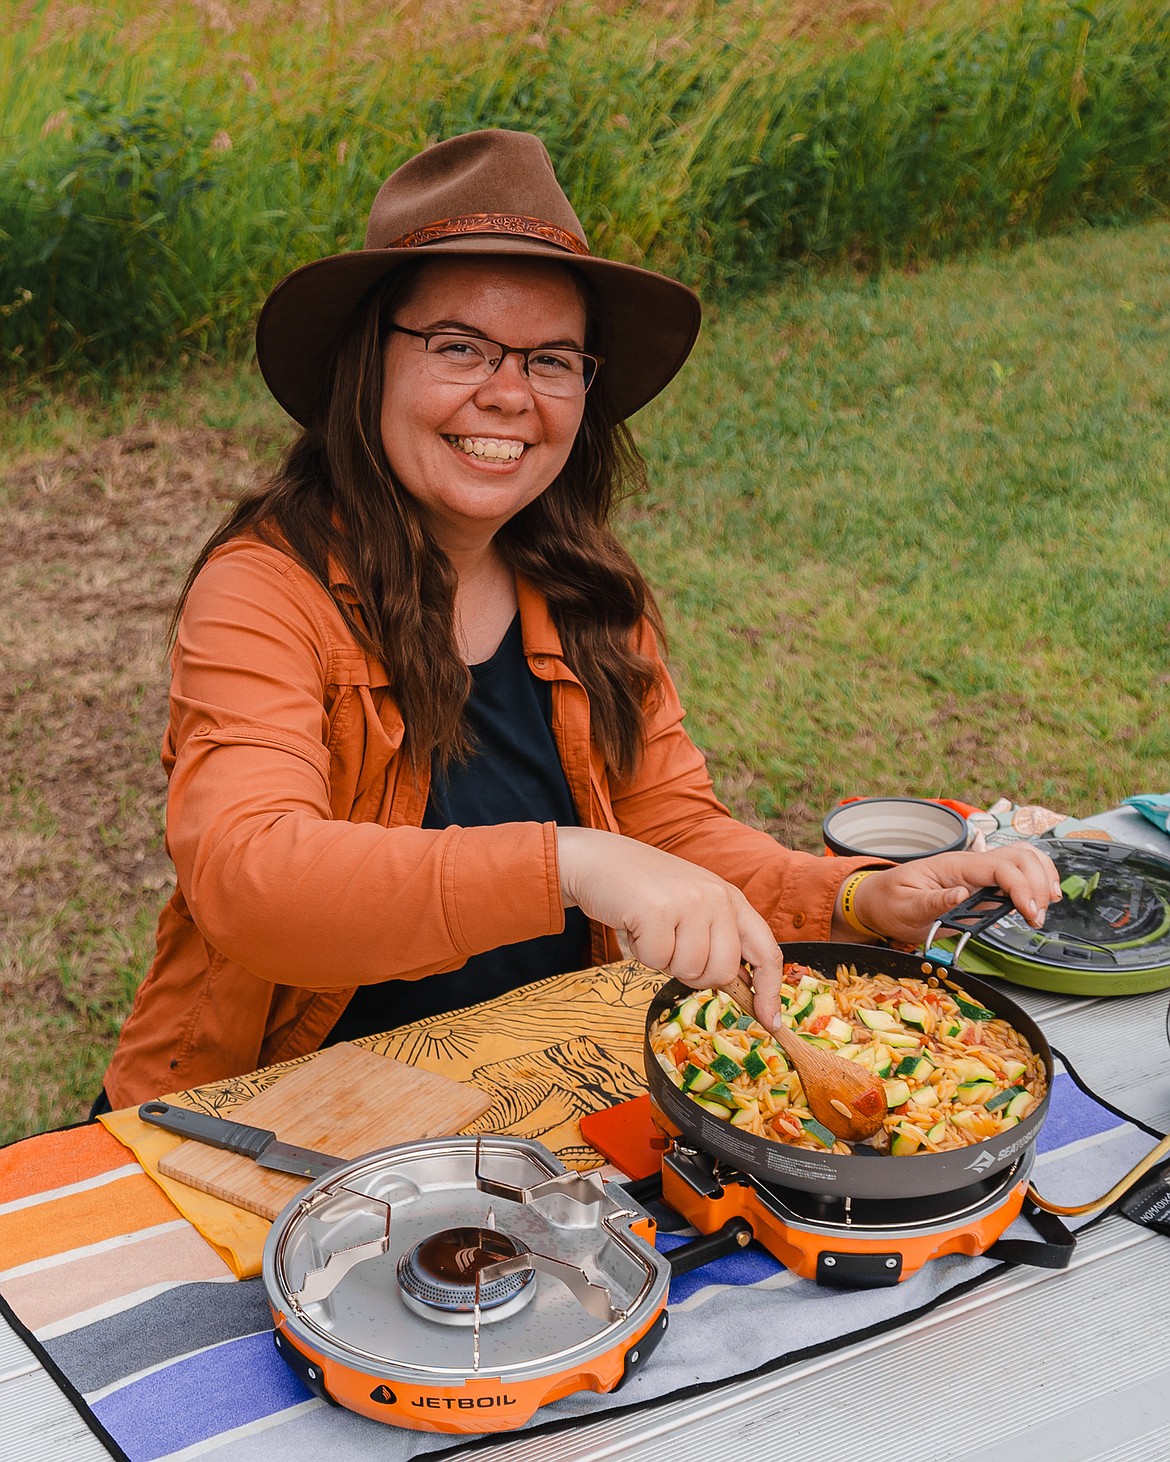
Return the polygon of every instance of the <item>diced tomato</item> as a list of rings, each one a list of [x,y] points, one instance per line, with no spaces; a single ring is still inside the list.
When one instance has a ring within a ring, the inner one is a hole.
[[[798,984],[802,977],[812,973],[810,967],[794,962],[790,962],[783,965],[783,979],[785,983]]]
[[[810,1034],[818,1034],[825,1029],[832,1016],[828,1013],[823,1013],[814,1017],[803,1024],[803,1029]]]
[[[779,1135],[800,1136],[803,1130],[799,1120],[787,1113],[779,1112],[771,1120],[772,1127]]]
[[[682,1069],[686,1063],[690,1061],[691,1055],[691,1048],[685,1040],[680,1039],[675,1042],[672,1048],[672,1055],[676,1068]]]

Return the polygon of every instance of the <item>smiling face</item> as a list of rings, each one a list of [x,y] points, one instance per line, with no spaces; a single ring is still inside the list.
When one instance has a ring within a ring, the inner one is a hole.
[[[381,440],[393,473],[422,509],[435,538],[449,554],[484,550],[500,527],[547,488],[565,464],[582,419],[585,397],[557,398],[534,393],[517,355],[506,356],[490,379],[476,386],[440,382],[429,373],[423,341],[391,330],[385,342]],[[567,267],[532,260],[442,259],[429,262],[393,314],[394,323],[414,331],[452,330],[523,348],[554,345],[585,349],[586,312],[581,291]]]

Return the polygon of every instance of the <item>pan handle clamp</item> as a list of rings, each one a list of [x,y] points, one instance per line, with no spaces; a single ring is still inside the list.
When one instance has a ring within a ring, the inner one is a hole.
[[[977,890],[965,900],[950,910],[931,926],[923,947],[928,951],[932,948],[941,930],[948,927],[960,935],[951,956],[951,963],[958,968],[961,953],[970,939],[988,928],[1013,911],[1014,905],[1009,895],[998,887],[989,886]]]

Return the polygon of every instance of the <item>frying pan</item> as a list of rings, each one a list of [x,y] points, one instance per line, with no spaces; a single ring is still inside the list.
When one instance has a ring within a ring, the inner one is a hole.
[[[1053,1077],[1052,1055],[1046,1039],[1031,1017],[1008,997],[976,978],[919,954],[909,954],[874,946],[827,942],[784,943],[784,961],[804,964],[832,979],[839,964],[853,965],[860,975],[922,980],[934,976],[945,989],[958,989],[1011,1024],[1042,1060],[1047,1080],[1045,1095],[1032,1112],[1006,1133],[955,1150],[893,1158],[861,1145],[850,1155],[818,1152],[755,1136],[709,1115],[670,1081],[652,1051],[649,1034],[659,1017],[689,992],[680,981],[669,981],[656,995],[648,1011],[644,1052],[648,1089],[660,1123],[673,1136],[680,1136],[755,1178],[825,1196],[891,1200],[932,1196],[966,1188],[1007,1168],[1033,1144],[1048,1110]]]

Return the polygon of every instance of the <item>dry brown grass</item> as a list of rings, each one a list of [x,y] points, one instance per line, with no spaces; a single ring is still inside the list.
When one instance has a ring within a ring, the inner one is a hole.
[[[28,463],[0,476],[5,528],[0,550],[0,812],[0,990],[9,1034],[0,1074],[0,1135],[79,1119],[96,1092],[114,1035],[151,952],[154,918],[172,883],[163,843],[164,783],[157,752],[166,707],[165,629],[174,595],[195,551],[228,503],[252,480],[263,445],[246,446],[230,432],[150,425],[96,442],[81,452]],[[36,1074],[51,1069],[60,1089],[49,1091]]]

